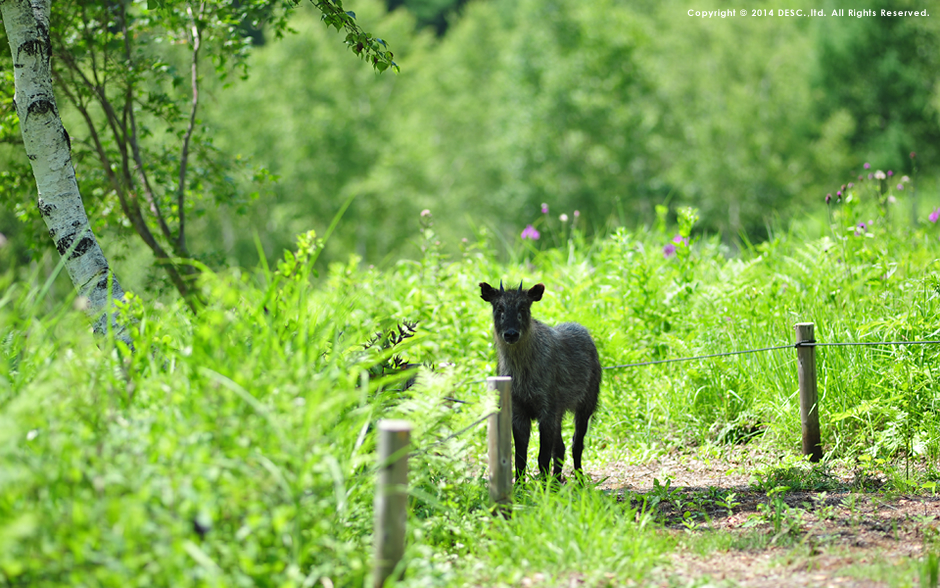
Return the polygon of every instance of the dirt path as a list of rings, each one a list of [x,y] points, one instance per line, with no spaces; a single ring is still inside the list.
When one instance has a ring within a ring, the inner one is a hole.
[[[681,548],[673,554],[671,565],[662,569],[660,586],[737,586],[760,587],[809,586],[920,586],[924,554],[931,550],[936,554],[940,536],[940,497],[926,495],[904,495],[885,491],[877,473],[869,469],[806,468],[801,466],[771,470],[767,464],[781,463],[781,457],[745,448],[736,448],[717,458],[678,454],[663,456],[638,465],[613,461],[601,470],[590,472],[602,487],[651,514],[680,537]],[[773,488],[789,485],[793,490],[775,493]]]

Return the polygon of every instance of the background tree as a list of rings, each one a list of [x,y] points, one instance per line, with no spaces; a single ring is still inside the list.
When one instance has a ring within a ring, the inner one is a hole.
[[[250,43],[250,28],[265,25],[278,37],[284,32],[293,3],[276,0],[173,2],[85,1],[57,3],[50,16],[48,2],[18,2],[4,1],[4,20],[14,59],[34,53],[45,59],[47,70],[84,127],[69,141],[63,130],[64,143],[54,149],[55,157],[67,157],[70,146],[79,165],[83,167],[82,182],[89,210],[102,226],[130,229],[145,243],[174,286],[194,310],[200,304],[193,280],[198,273],[198,257],[192,254],[187,239],[187,218],[203,213],[206,201],[233,202],[236,192],[231,181],[229,160],[214,149],[199,120],[201,67],[206,55],[210,56],[217,74],[223,79],[236,71],[246,74],[245,59]],[[313,1],[326,24],[346,33],[345,44],[379,71],[396,66],[383,40],[372,37],[357,25],[354,13],[345,11],[340,1]],[[11,9],[37,14],[38,40],[18,41],[20,23]],[[50,87],[43,95],[52,106],[43,110],[56,121],[60,120]],[[68,198],[70,208],[85,211],[76,187]],[[84,216],[74,230],[91,236],[91,228]],[[25,100],[17,117],[28,135]],[[17,75],[17,88],[30,82]],[[39,213],[45,218],[50,208],[41,206]]]
[[[123,289],[114,277],[90,226],[81,199],[70,154],[70,139],[61,122],[52,86],[51,66],[52,46],[49,34],[49,1],[6,0],[0,3],[0,12],[11,49],[15,87],[14,102],[24,145],[38,189],[38,211],[64,263],[65,268],[78,292],[87,302],[87,309],[92,317],[95,333],[104,333],[111,324],[111,299],[123,299]]]
[[[817,109],[822,121],[844,119],[846,142],[859,156],[884,167],[909,172],[911,168],[909,153],[916,150],[923,160],[936,161],[940,150],[940,27],[935,16],[915,18],[861,18],[842,26],[832,21],[821,21],[816,28],[819,56],[817,64],[812,72],[814,85],[821,91]],[[923,10],[917,3],[904,1],[891,9]]]
[[[699,19],[685,15],[694,5],[686,0],[622,3],[604,1],[582,4],[539,1],[409,2],[388,12],[389,1],[357,0],[359,18],[396,39],[396,59],[409,65],[399,76],[377,76],[366,67],[352,71],[343,62],[345,34],[320,24],[321,11],[291,12],[289,25],[300,33],[251,50],[249,80],[235,81],[235,59],[226,61],[227,78],[207,74],[199,81],[200,105],[190,145],[184,227],[189,254],[214,267],[223,261],[250,266],[257,262],[256,234],[269,261],[294,244],[295,236],[312,228],[321,233],[346,200],[354,198],[321,261],[346,260],[352,250],[371,263],[413,254],[420,210],[431,208],[440,241],[454,253],[464,237],[474,243],[483,229],[512,243],[529,222],[560,224],[558,214],[580,210],[580,228],[604,231],[608,226],[653,224],[657,204],[697,206],[702,216],[697,231],[720,232],[729,244],[741,235],[758,242],[771,230],[816,210],[812,223],[826,223],[819,198],[857,175],[862,162],[909,173],[909,151],[918,151],[918,200],[927,207],[936,169],[933,137],[940,135],[936,18]],[[176,118],[169,133],[167,119],[136,109],[149,172],[172,238],[165,239],[142,191],[139,196],[145,220],[172,260],[178,231],[176,209],[180,156],[191,107],[191,48],[184,26],[172,41],[140,45],[162,59],[162,74],[139,74],[175,100]],[[78,175],[83,186],[94,179],[95,194],[86,193],[95,230],[136,237],[89,141],[73,137],[84,149]],[[265,39],[275,39],[269,12],[230,25],[239,32],[267,30]],[[445,32],[423,25],[430,13],[447,15]],[[68,127],[86,126],[76,108],[64,107]],[[121,247],[136,260],[153,256],[149,248]],[[95,120],[105,120],[92,95],[88,106]],[[151,286],[150,276],[133,276],[134,287]],[[17,182],[5,177],[0,190],[17,190]],[[18,212],[20,218],[39,217],[32,206]],[[217,66],[203,50],[202,67]],[[0,233],[13,225],[0,214]],[[550,216],[540,215],[541,202],[550,204]],[[131,149],[131,180],[138,182]]]
[[[255,74],[246,84],[220,95],[219,139],[230,149],[267,165],[280,178],[269,197],[251,205],[265,212],[231,221],[230,235],[259,233],[270,255],[290,246],[292,236],[331,217],[345,197],[356,196],[325,258],[345,257],[350,249],[374,263],[406,251],[418,230],[418,212],[429,207],[435,214],[435,231],[452,245],[464,238],[474,241],[480,227],[515,240],[525,225],[541,217],[540,203],[548,203],[556,228],[559,214],[579,210],[582,230],[654,222],[654,204],[692,204],[702,211],[702,230],[721,231],[732,241],[740,232],[761,240],[775,213],[784,219],[815,188],[842,176],[850,154],[834,127],[823,135],[812,102],[813,28],[797,19],[735,19],[703,23],[701,19],[675,17],[689,10],[686,1],[636,6],[613,2],[572,3],[494,0],[467,4],[440,39],[426,33],[408,34],[415,23],[399,10],[385,16],[379,2],[362,1],[359,8],[394,34],[407,69],[395,78],[344,76],[329,57],[330,36],[299,15],[295,25],[305,33],[257,52]],[[298,71],[291,57],[298,53],[316,55],[317,72],[331,83],[316,85]],[[231,249],[245,265],[253,263],[256,249],[251,241],[232,238]],[[300,100],[278,100],[277,96],[304,97]]]

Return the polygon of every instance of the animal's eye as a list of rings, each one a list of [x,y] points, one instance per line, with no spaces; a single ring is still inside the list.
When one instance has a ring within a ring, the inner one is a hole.
[[[517,313],[517,319],[520,321],[522,321],[523,317],[523,313],[521,311]]]

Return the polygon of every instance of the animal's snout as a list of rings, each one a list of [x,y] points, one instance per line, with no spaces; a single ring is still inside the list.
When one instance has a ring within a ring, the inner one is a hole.
[[[520,336],[519,330],[512,329],[508,329],[502,335],[503,339],[506,343],[511,345],[515,343],[519,340]]]

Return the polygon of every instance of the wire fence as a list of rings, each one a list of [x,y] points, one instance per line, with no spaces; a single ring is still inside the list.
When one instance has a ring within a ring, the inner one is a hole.
[[[709,359],[791,349],[822,347],[875,346],[925,345],[940,344],[940,340],[906,341],[848,342],[818,342],[814,340],[804,340],[790,344],[686,357],[647,361],[614,365],[602,367],[602,370],[622,369]],[[483,416],[464,428],[417,451],[416,455],[428,453],[434,448],[469,431],[487,421],[489,417],[497,413],[498,411]],[[463,400],[450,396],[446,396],[442,398],[449,402],[468,405],[473,405],[474,401]],[[467,382],[458,386],[459,387],[486,382],[486,379]]]
[[[409,452],[413,456],[425,455],[434,449],[488,421],[492,424],[488,433],[489,482],[488,487],[495,513],[510,517],[512,478],[511,472],[510,417],[508,411],[498,410],[485,415],[465,427],[415,451],[410,444],[411,424],[401,421],[379,423],[379,459],[375,467],[367,470],[378,475],[377,483],[375,528],[377,537],[383,537],[375,544],[377,565],[376,575],[378,587],[391,574],[404,551],[407,490],[407,461]],[[929,345],[940,344],[940,340],[856,342],[818,342],[813,340],[813,323],[798,323],[796,329],[797,343],[695,356],[629,363],[603,367],[604,371],[709,359],[790,349],[796,349],[799,387],[803,453],[815,462],[822,458],[822,445],[819,428],[814,348],[823,347]],[[509,378],[491,378],[490,385],[500,393],[500,407],[511,407]],[[475,402],[445,396],[447,402],[469,405]],[[462,384],[458,387],[488,381],[479,380]]]
[[[852,346],[880,346],[940,344],[940,340],[908,341],[851,342],[831,342],[827,343],[808,340],[790,344],[710,354],[687,357],[652,360],[608,366],[603,366],[601,370],[608,370],[693,361],[732,356],[805,347]],[[446,400],[459,403],[472,404],[472,402],[450,397],[445,397]],[[460,386],[484,383],[486,379],[467,382]]]
[[[486,421],[491,416],[498,414],[499,411],[493,411],[460,430],[456,432],[430,444],[424,448],[415,452],[414,455],[423,455],[428,453],[435,447],[442,445],[448,441],[457,437],[465,433]]]
[[[791,344],[752,349],[710,354],[690,357],[656,360],[602,367],[605,370],[646,366],[651,365],[682,362],[763,352],[806,347],[851,346],[876,346],[909,345],[940,344],[940,340],[916,341],[892,341],[870,342],[841,342],[823,343],[811,340],[806,340]]]
[[[785,345],[746,350],[735,351],[680,358],[675,358],[659,360],[655,360],[602,367],[603,370],[619,369],[624,368],[640,367],[644,366],[662,364],[682,362],[747,354],[784,349],[789,349],[797,346],[800,344]]]

